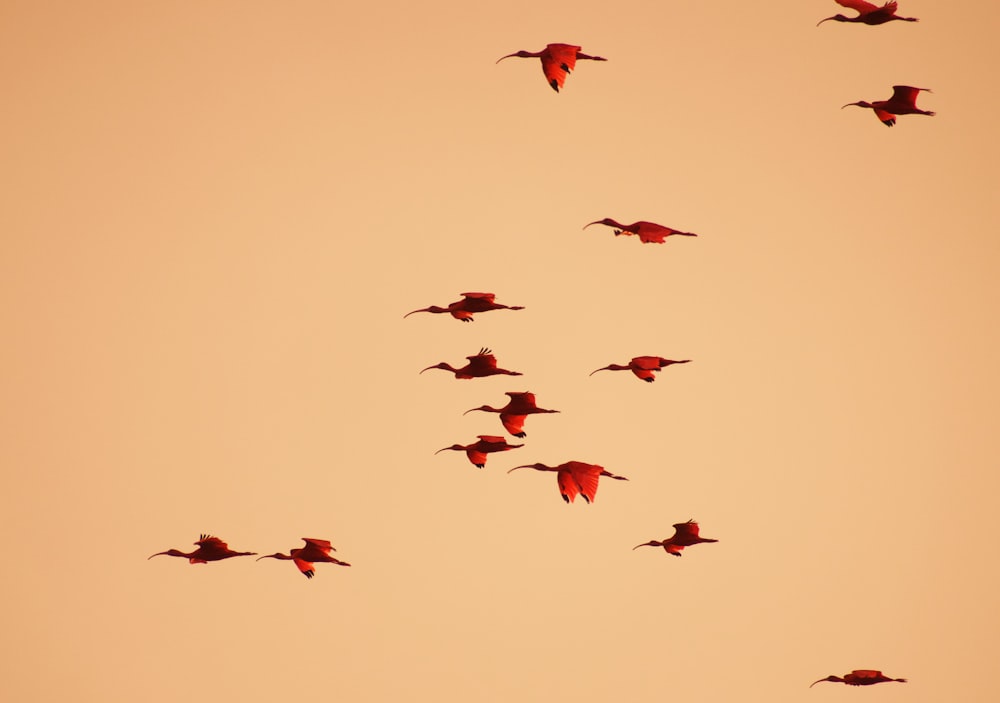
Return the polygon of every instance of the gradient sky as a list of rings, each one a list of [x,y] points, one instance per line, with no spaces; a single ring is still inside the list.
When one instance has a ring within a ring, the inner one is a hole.
[[[322,701],[633,701],[997,701],[1000,573],[992,559],[997,532],[998,244],[997,3],[903,0],[900,13],[922,21],[874,27],[815,22],[843,10],[830,0],[747,2],[452,2],[5,2],[0,5],[2,200],[0,211],[0,454],[4,604],[0,688],[12,702]],[[150,553],[189,548],[201,531],[218,535],[239,551],[285,552],[305,537],[330,538],[351,569],[319,564],[311,581],[284,562],[243,558],[200,566]],[[503,432],[497,417],[464,409],[503,402],[506,391],[530,390],[560,414],[529,418],[524,448],[491,456],[483,471],[441,447]],[[507,468],[574,459],[601,464],[630,482],[602,481],[595,504],[562,504],[553,475]],[[547,86],[536,59],[495,59],[552,42],[575,43],[608,62],[581,62],[558,95]],[[933,88],[917,101],[937,117],[903,116],[891,131],[849,101],[888,99],[893,83]],[[402,315],[475,290],[527,309],[486,313],[467,325],[441,315]],[[522,377],[459,381],[424,366],[460,361],[486,345]],[[701,235],[648,246],[586,222],[650,220]],[[694,359],[645,385],[626,373],[586,374],[640,354]],[[635,544],[665,537],[690,517],[719,543],[689,548],[680,560]],[[858,667],[911,680],[857,691],[811,681]]]

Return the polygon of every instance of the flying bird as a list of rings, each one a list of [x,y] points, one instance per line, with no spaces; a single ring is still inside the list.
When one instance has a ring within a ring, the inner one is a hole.
[[[629,480],[625,477],[615,475],[605,470],[602,466],[576,461],[570,461],[553,467],[540,463],[536,463],[512,468],[507,473],[523,468],[530,468],[540,471],[556,472],[559,491],[564,501],[571,504],[579,493],[587,503],[592,503],[595,499],[600,476],[606,476],[615,480]]]
[[[504,427],[511,435],[521,438],[526,436],[523,426],[527,416],[531,414],[550,413],[557,413],[561,411],[539,408],[536,404],[535,394],[530,392],[505,392],[510,399],[504,407],[498,408],[486,405],[468,410],[462,415],[475,411],[481,411],[499,413],[501,421]]]
[[[508,444],[504,437],[483,435],[478,435],[478,441],[468,445],[454,444],[439,450],[435,454],[448,450],[464,451],[472,464],[479,468],[484,468],[487,460],[487,454],[523,447],[523,444],[514,445]]]
[[[424,369],[420,373],[432,369],[442,369],[454,373],[457,379],[467,379],[497,375],[504,375],[519,376],[523,373],[498,368],[496,358],[488,348],[482,348],[478,354],[465,357],[470,362],[461,368],[455,368],[446,362],[442,362]]]
[[[510,57],[531,58],[540,58],[546,79],[550,86],[557,92],[563,87],[566,77],[574,68],[577,60],[607,61],[603,57],[587,55],[581,52],[581,47],[573,45],[556,43],[547,45],[541,52],[529,52],[524,50],[499,58],[496,63]]]
[[[881,671],[873,670],[854,670],[842,677],[834,675],[829,676],[814,682],[809,686],[812,687],[817,683],[826,681],[839,682],[853,686],[871,685],[884,682],[907,682],[906,678],[890,678],[883,675]]]
[[[251,552],[238,552],[229,549],[227,543],[216,537],[205,534],[201,534],[199,540],[194,543],[199,548],[189,553],[186,553],[173,549],[151,555],[148,559],[161,555],[187,558],[191,564],[205,564],[211,561],[218,561],[232,557],[252,555],[258,554]]]
[[[895,20],[911,22],[918,22],[917,18],[896,16],[898,2],[891,0],[879,7],[865,0],[834,0],[840,5],[859,12],[858,16],[850,17],[840,14],[826,18],[817,23],[816,27],[828,20],[832,20],[840,22],[859,23],[870,25],[880,25]]]
[[[473,313],[502,309],[515,310],[523,310],[524,306],[509,306],[495,302],[495,297],[494,293],[472,292],[461,293],[463,299],[449,304],[447,307],[433,306],[412,311],[404,315],[404,319],[410,315],[420,312],[439,313],[448,313],[453,317],[464,322],[473,322]]]
[[[889,128],[896,124],[896,115],[916,114],[930,116],[934,116],[936,112],[923,110],[916,108],[916,100],[920,91],[931,92],[930,89],[912,87],[908,86],[896,85],[893,89],[893,96],[887,100],[870,103],[864,100],[843,105],[842,109],[848,106],[858,106],[873,109],[878,119]]]
[[[639,221],[625,226],[611,218],[606,218],[585,225],[583,229],[595,224],[607,225],[613,227],[615,236],[626,235],[638,235],[641,243],[664,243],[666,237],[674,235],[695,237],[699,235],[693,233],[685,232],[647,221]]]
[[[674,524],[675,532],[670,538],[660,541],[653,540],[636,546],[633,550],[643,546],[663,547],[667,553],[680,557],[684,548],[690,546],[701,543],[713,543],[719,540],[700,537],[698,523],[692,520],[686,522]]]
[[[589,374],[591,376],[601,370],[629,370],[640,379],[650,383],[655,381],[654,373],[667,366],[674,364],[688,363],[692,360],[671,360],[655,356],[641,356],[632,358],[627,365],[613,364],[597,369]]]
[[[310,580],[315,574],[314,563],[318,562],[335,564],[343,566],[352,566],[329,555],[330,551],[337,551],[328,540],[309,538],[301,538],[307,544],[303,547],[290,550],[290,554],[286,555],[280,552],[259,557],[258,561],[265,558],[274,558],[280,560],[293,560],[298,569]]]

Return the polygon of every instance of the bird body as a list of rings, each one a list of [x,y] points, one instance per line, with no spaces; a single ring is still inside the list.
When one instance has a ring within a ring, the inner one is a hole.
[[[191,564],[205,564],[211,561],[217,561],[237,556],[256,555],[256,553],[248,552],[238,552],[229,549],[227,544],[218,538],[207,534],[201,534],[199,540],[194,543],[199,548],[192,552],[186,553],[173,549],[151,555],[148,559],[161,555],[187,558]]]
[[[686,522],[674,524],[675,532],[670,538],[660,541],[654,540],[635,546],[632,551],[642,546],[662,546],[667,553],[678,557],[682,556],[681,552],[686,547],[701,543],[713,543],[719,540],[700,537],[698,523],[692,520]]]
[[[851,23],[861,23],[874,26],[879,25],[895,20],[911,22],[918,22],[918,18],[902,17],[895,15],[898,3],[894,0],[890,0],[880,7],[864,0],[834,0],[841,6],[856,10],[859,14],[853,17],[848,17],[841,14],[826,18],[817,23],[817,26],[828,20]]]
[[[437,451],[435,454],[448,450],[465,451],[470,462],[478,468],[484,468],[488,454],[523,447],[523,444],[514,445],[508,444],[504,437],[483,435],[478,435],[478,441],[467,445],[455,444]]]
[[[887,100],[870,103],[866,101],[860,101],[843,105],[842,109],[848,106],[858,106],[872,109],[879,120],[889,128],[896,124],[896,115],[916,114],[930,116],[934,116],[935,112],[922,110],[916,107],[916,99],[921,91],[930,92],[930,89],[912,87],[908,86],[896,85],[893,89],[893,96]]]
[[[535,394],[530,392],[507,392],[506,395],[511,399],[504,407],[498,408],[486,405],[471,409],[465,412],[481,411],[499,413],[501,421],[504,427],[511,435],[521,438],[526,436],[523,426],[527,416],[531,414],[550,413],[557,413],[561,411],[538,408],[536,404]]]
[[[467,379],[497,375],[506,375],[519,376],[523,373],[498,368],[496,358],[488,348],[482,348],[478,354],[465,357],[470,362],[462,368],[456,368],[445,362],[440,363],[423,369],[420,373],[432,369],[442,369],[454,373],[457,379]]]
[[[330,552],[336,550],[329,541],[312,538],[302,538],[306,546],[290,550],[289,554],[276,553],[259,557],[258,561],[265,558],[274,558],[280,560],[293,560],[298,569],[310,580],[315,575],[314,563],[318,562],[335,564],[343,566],[352,566],[331,556]]]
[[[580,46],[559,43],[547,44],[545,49],[538,52],[529,52],[524,50],[499,58],[496,63],[510,57],[531,58],[541,58],[543,72],[549,85],[557,92],[563,87],[566,77],[574,68],[577,60],[607,61],[603,57],[587,55],[581,52]]]
[[[412,311],[406,314],[404,318],[417,312],[442,313],[447,313],[456,319],[465,322],[472,322],[474,313],[500,309],[517,310],[523,310],[524,306],[509,306],[495,302],[495,293],[467,292],[461,294],[463,299],[449,304],[447,307],[433,306]]]
[[[635,376],[644,381],[649,382],[655,381],[654,373],[667,366],[677,364],[689,363],[692,360],[672,360],[654,356],[639,356],[631,359],[627,365],[613,364],[597,369],[589,374],[591,376],[601,370],[630,370]]]
[[[647,221],[640,221],[627,225],[622,224],[611,218],[606,218],[587,224],[583,229],[595,224],[600,224],[613,227],[615,236],[626,235],[637,235],[642,243],[656,243],[661,244],[665,242],[666,237],[674,235],[696,237],[696,233],[685,232]]]
[[[906,678],[892,678],[884,676],[881,671],[875,670],[854,670],[842,677],[834,675],[829,676],[814,682],[809,686],[811,687],[820,682],[830,681],[831,682],[839,682],[849,685],[856,686],[871,685],[884,682],[907,682]]]
[[[601,466],[578,461],[571,461],[555,466],[550,466],[540,463],[519,466],[509,470],[508,473],[521,468],[531,468],[540,471],[556,472],[559,490],[564,502],[573,503],[577,495],[582,495],[586,503],[592,503],[595,499],[600,476],[606,476],[615,480],[629,480],[625,477],[615,475],[607,471]]]

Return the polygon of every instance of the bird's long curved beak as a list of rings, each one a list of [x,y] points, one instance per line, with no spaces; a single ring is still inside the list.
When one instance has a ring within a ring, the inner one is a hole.
[[[601,221],[594,221],[596,222],[592,222],[584,226],[582,229],[585,229],[590,226],[594,224],[601,224]]]
[[[411,315],[418,312],[427,312],[430,310],[427,308],[422,308],[424,309],[420,309],[412,311],[404,315],[404,319],[410,315]]]
[[[523,466],[519,466],[509,469],[507,472],[508,474],[513,471],[522,468],[533,468],[533,466],[531,465],[521,465]]]
[[[826,677],[822,679],[818,680],[810,684],[810,688],[816,684],[814,683],[817,683],[827,681]]]
[[[861,106],[861,102],[854,102],[843,105],[841,109],[843,109],[847,107],[848,106]]]
[[[441,452],[442,451],[449,450],[452,448],[450,447],[445,447],[447,448],[443,448],[435,452],[435,455]]]
[[[638,545],[635,547],[633,547],[632,551],[639,548],[639,547],[646,546],[661,546],[661,545],[653,543],[654,542],[646,542],[648,543],[643,543]]]
[[[601,370],[607,370],[610,368],[606,366],[607,367],[602,367],[591,372],[588,376],[591,376]]]
[[[429,366],[429,367],[422,369],[419,373],[421,374],[427,370],[438,368],[435,366]]]
[[[267,555],[259,557],[256,561],[259,561],[265,558],[276,558],[278,554],[273,554],[271,555]]]
[[[167,552],[161,552],[152,555],[146,559],[148,560],[156,556],[163,555],[167,554]]]
[[[463,413],[463,416],[467,414],[469,412],[477,411],[481,409],[479,408],[473,408],[468,410]]]
[[[831,16],[831,17],[826,18],[817,23],[817,27],[824,22],[830,20],[834,19],[835,18]]]
[[[495,64],[496,64],[503,60],[507,58],[514,57],[518,54],[514,53],[502,57],[495,62]]]

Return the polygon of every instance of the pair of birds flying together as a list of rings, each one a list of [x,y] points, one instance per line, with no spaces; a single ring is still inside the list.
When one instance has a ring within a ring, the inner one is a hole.
[[[351,565],[331,556],[330,552],[336,550],[329,541],[315,538],[302,538],[305,543],[304,547],[292,549],[287,555],[280,552],[260,557],[257,561],[267,558],[293,561],[297,567],[307,578],[311,579],[315,573],[314,563],[329,563],[345,566]],[[229,549],[228,544],[217,537],[203,533],[195,543],[198,549],[188,553],[173,549],[151,555],[148,559],[161,555],[187,558],[191,564],[206,564],[212,561],[219,561],[233,557],[257,555],[257,553],[236,551]]]

